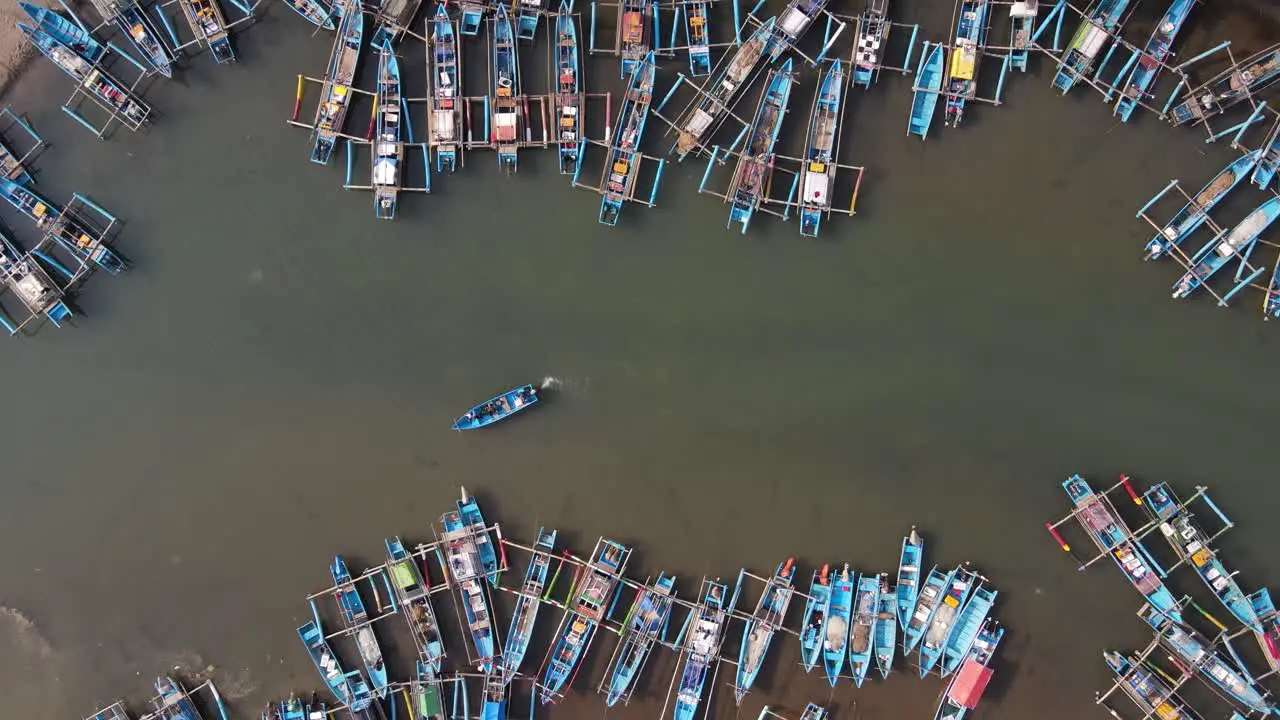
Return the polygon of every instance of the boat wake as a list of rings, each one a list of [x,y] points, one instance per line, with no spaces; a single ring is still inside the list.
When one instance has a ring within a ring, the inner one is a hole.
[[[542,380],[539,389],[544,390],[555,388],[562,388],[565,384],[565,382],[559,378],[552,376],[545,376]]]

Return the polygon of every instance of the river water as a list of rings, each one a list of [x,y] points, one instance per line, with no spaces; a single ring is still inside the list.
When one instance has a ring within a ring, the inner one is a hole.
[[[1139,261],[1147,232],[1132,212],[1173,176],[1197,186],[1230,158],[1229,149],[1147,119],[1119,128],[1094,95],[1053,96],[1045,60],[1008,82],[1004,108],[973,108],[962,131],[936,127],[927,144],[904,137],[910,80],[892,76],[850,100],[845,157],[868,166],[855,219],[832,219],[819,242],[799,238],[796,224],[760,219],[746,238],[724,229],[727,207],[695,192],[702,166],[670,165],[654,211],[629,206],[614,231],[596,224],[597,197],[565,187],[548,151],[523,161],[519,177],[501,178],[490,155],[478,152],[430,197],[408,196],[395,223],[374,221],[368,194],[341,190],[341,168],[310,165],[306,132],[287,126],[297,73],[321,74],[329,44],[278,4],[237,40],[241,62],[222,68],[199,56],[180,78],[147,94],[161,115],[149,134],[95,141],[56,109],[70,85],[44,61],[36,64],[9,97],[52,142],[38,164],[39,188],[57,202],[81,190],[125,219],[117,246],[134,264],[127,275],[92,277],[79,297],[76,326],[5,344],[0,523],[0,684],[8,718],[77,718],[122,695],[139,707],[155,674],[174,667],[214,677],[241,717],[271,698],[320,684],[294,634],[336,551],[356,567],[379,562],[385,535],[423,542],[464,483],[511,536],[530,540],[539,525],[554,527],[581,554],[602,534],[638,546],[633,573],[676,572],[688,597],[702,575],[734,577],[741,566],[766,575],[783,557],[797,556],[802,578],[823,562],[891,572],[910,525],[926,532],[928,564],[972,561],[1001,590],[998,615],[1009,629],[981,718],[1097,718],[1092,695],[1108,681],[1100,650],[1143,645],[1137,595],[1105,564],[1079,574],[1041,527],[1067,510],[1059,482],[1075,471],[1108,485],[1121,470],[1183,491],[1204,483],[1240,525],[1221,545],[1250,591],[1277,576],[1267,532],[1280,492],[1266,471],[1280,391],[1273,378],[1280,337],[1256,316],[1256,294],[1230,309],[1166,299],[1176,271]],[[829,704],[838,719],[930,717],[942,684],[901,673],[856,691],[798,671],[794,640],[783,640],[741,712],[720,691],[712,716],[753,718],[764,702],[798,711],[807,699]],[[513,383],[546,379],[553,390],[536,414],[480,434],[449,433],[453,416]],[[559,714],[593,716],[604,706],[590,695],[611,645],[603,641]],[[652,662],[642,698],[621,714],[654,717],[673,666],[670,652]],[[952,8],[936,3],[902,9],[941,39]],[[805,76],[788,123],[802,125],[813,79]],[[34,239],[29,222],[0,211],[23,243]],[[1261,199],[1252,189],[1227,210],[1241,214]],[[1177,576],[1174,589],[1205,593],[1192,578]],[[421,88],[420,54],[405,82]]]

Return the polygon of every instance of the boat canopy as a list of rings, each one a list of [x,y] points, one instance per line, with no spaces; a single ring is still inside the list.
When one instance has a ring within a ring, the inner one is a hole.
[[[950,699],[966,708],[971,709],[976,707],[993,673],[991,669],[970,658],[961,670],[949,692]]]

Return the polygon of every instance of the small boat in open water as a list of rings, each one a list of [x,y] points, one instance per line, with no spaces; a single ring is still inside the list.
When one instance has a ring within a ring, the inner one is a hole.
[[[793,594],[794,558],[789,558],[778,566],[774,576],[768,581],[749,622],[745,624],[734,687],[736,704],[740,705],[752,685],[763,663],[774,634],[782,625]]]
[[[653,646],[665,638],[673,605],[675,577],[664,573],[637,595],[624,625],[625,635],[614,655],[608,676],[607,706],[612,707],[621,699],[625,704],[629,699],[636,680],[642,671]]]
[[[855,592],[853,618],[848,650],[851,672],[856,687],[861,687],[871,664],[874,651],[873,644],[876,621],[878,611],[881,576],[864,574],[859,577]]]
[[[557,531],[540,528],[524,581],[518,592],[504,651],[500,664],[504,682],[509,683],[518,673],[528,646],[546,586]]]
[[[354,632],[357,648],[373,686],[373,692],[379,698],[385,697],[388,690],[388,677],[384,659],[363,601],[341,556],[337,554],[330,568],[335,587],[335,598],[345,627]]]
[[[835,687],[843,669],[850,630],[855,579],[851,573],[848,563],[845,563],[832,588],[830,606],[823,645],[824,667],[831,686]]]
[[[505,419],[539,402],[540,398],[539,392],[531,383],[504,393],[476,406],[454,422],[452,429],[461,431],[482,428]]]
[[[923,559],[924,541],[913,526],[908,536],[904,536],[895,590],[897,616],[900,628],[905,631],[910,621],[916,602],[919,590],[920,574],[920,567]]]
[[[388,559],[388,570],[398,605],[398,610],[404,617],[414,639],[420,662],[426,662],[434,674],[441,673],[442,659],[445,655],[438,621],[431,599],[431,590],[415,561],[398,537],[385,540]]]
[[[887,574],[880,574],[881,581],[874,635],[874,648],[877,667],[883,678],[887,678],[891,671],[896,650],[898,623],[896,612],[896,596],[888,584]]]
[[[962,720],[968,712],[976,707],[993,673],[990,666],[995,651],[1004,634],[1004,629],[994,622],[989,620],[980,631],[961,669],[953,678],[944,693],[934,720]]]
[[[802,628],[799,636],[801,647],[801,662],[806,672],[810,672],[816,664],[821,654],[825,637],[828,615],[830,610],[832,589],[829,574],[829,565],[824,564],[820,570],[816,570],[813,574],[802,622]]]

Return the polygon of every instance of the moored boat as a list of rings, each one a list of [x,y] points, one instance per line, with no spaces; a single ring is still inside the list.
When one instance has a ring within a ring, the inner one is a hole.
[[[173,55],[143,7],[135,0],[123,0],[119,3],[112,0],[100,1],[96,3],[106,19],[110,19],[126,37],[152,69],[167,78],[172,77]]]
[[[944,123],[950,126],[958,126],[962,120],[967,102],[976,98],[978,76],[989,23],[988,18],[990,7],[988,0],[961,0],[954,47],[952,51],[948,66]]]
[[[373,686],[373,693],[380,698],[386,697],[388,688],[388,678],[384,659],[369,618],[368,613],[343,559],[340,555],[336,555],[330,569],[335,586],[335,598],[344,626],[354,633],[358,651]]]
[[[832,585],[830,609],[827,620],[823,645],[824,666],[830,685],[835,687],[844,665],[852,615],[852,606],[855,580],[846,562]]]
[[[484,685],[480,720],[506,720],[507,714],[507,686],[498,674],[489,674],[484,679]]]
[[[411,712],[411,720],[446,720],[442,691],[442,685],[438,671],[420,659],[416,663],[414,679],[410,683],[408,699]],[[311,720],[326,720],[325,716],[309,718]]]
[[[217,64],[234,61],[235,57],[225,19],[217,0],[178,0],[197,41],[206,43]]]
[[[500,666],[504,683],[509,683],[518,673],[529,644],[546,585],[557,531],[540,528],[522,586],[519,590]]]
[[[734,686],[735,701],[739,706],[752,685],[763,663],[773,636],[782,625],[793,594],[794,558],[789,558],[779,565],[774,575],[768,582],[749,621],[745,623]]]
[[[517,38],[522,41],[531,41],[535,40],[540,19],[546,10],[546,0],[519,0],[513,4],[516,8],[515,32]],[[560,11],[563,14],[571,11],[572,3],[562,0]]]
[[[821,654],[825,637],[828,615],[830,610],[832,590],[828,564],[824,564],[820,570],[815,570],[812,578],[799,637],[801,646],[801,662],[806,672],[810,672],[816,664]]]
[[[857,31],[858,35],[854,45],[852,69],[852,82],[854,86],[861,86],[868,89],[873,85],[879,73],[881,59],[891,26],[888,16],[888,0],[867,0],[866,8],[859,18]]]
[[[1201,716],[1191,707],[1182,702],[1175,692],[1161,677],[1162,673],[1152,670],[1133,657],[1126,657],[1115,651],[1104,651],[1103,656],[1107,664],[1118,676],[1117,685],[1148,717],[1155,717],[1164,720],[1202,720]]]
[[[404,145],[402,139],[401,116],[402,111],[399,64],[388,40],[380,49],[378,80],[376,94],[376,128],[371,157],[371,184],[373,189],[376,218],[384,219],[394,219],[403,169]]]
[[[104,59],[107,53],[107,48],[93,37],[89,32],[72,20],[54,10],[23,0],[19,0],[18,5],[35,25],[33,29],[41,31],[59,45],[64,47],[90,64],[96,65]]]
[[[10,202],[18,211],[32,219],[38,228],[69,252],[84,261],[93,263],[102,269],[114,274],[122,271],[125,267],[124,262],[108,247],[102,234],[81,223],[71,212],[61,209],[45,200],[28,187],[0,177],[0,195]]]
[[[694,720],[702,700],[702,696],[708,675],[713,674],[720,659],[722,641],[733,602],[726,598],[728,590],[724,584],[704,579],[698,607],[685,629],[681,652],[684,657],[683,667],[679,669],[680,677],[674,712],[674,720]]]
[[[922,560],[923,562],[924,540],[913,526],[903,541],[895,589],[896,611],[900,628],[905,632],[913,613],[918,595]]]
[[[1059,67],[1052,81],[1053,87],[1065,94],[1081,79],[1088,80],[1094,70],[1093,65],[1098,55],[1111,39],[1112,35],[1119,27],[1131,0],[1097,0],[1084,18],[1059,62]]]
[[[640,146],[652,98],[656,68],[652,51],[635,67],[618,113],[618,127],[610,141],[609,151],[604,168],[603,188],[599,220],[604,225],[615,226],[623,204],[634,196],[636,182],[641,164]]]
[[[179,681],[167,676],[159,676],[154,683],[158,694],[152,701],[154,711],[149,717],[161,720],[202,720],[202,716],[194,704],[189,694]]]
[[[445,655],[440,628],[431,599],[431,589],[422,572],[399,538],[395,537],[385,540],[388,560],[388,571],[400,614],[404,616],[415,642],[415,649],[421,662],[425,662],[433,673],[441,672],[442,660]]]
[[[818,86],[818,92],[810,118],[803,178],[801,184],[800,211],[800,234],[805,237],[818,237],[822,216],[831,208],[831,196],[836,170],[835,145],[840,117],[842,93],[845,82],[845,75],[840,61],[836,60],[823,70]]]
[[[657,5],[651,0],[622,0],[619,10],[618,29],[619,42],[621,49],[621,77],[628,77],[634,73],[637,65],[652,52],[651,32]]]
[[[1165,61],[1171,54],[1171,45],[1195,3],[1194,0],[1172,0],[1171,4],[1153,30],[1115,106],[1114,114],[1124,121],[1128,120],[1141,101],[1148,97],[1148,91],[1162,68]]]
[[[1273,317],[1280,318],[1280,258],[1279,256],[1266,290],[1263,296],[1262,306],[1264,321]]]
[[[957,670],[962,662],[968,655],[987,619],[999,592],[980,583],[973,588],[970,598],[963,607],[944,643],[939,670],[941,676],[945,678]]]
[[[935,565],[931,570],[921,588],[914,607],[911,618],[903,633],[903,646],[904,656],[911,652],[921,641],[942,598],[949,590],[954,573],[941,570]]]
[[[1039,0],[1014,0],[1010,5],[1010,32],[1009,61],[1010,67],[1026,72],[1030,51],[1032,48]]]
[[[871,664],[874,651],[873,643],[876,620],[878,615],[880,587],[882,576],[878,575],[863,574],[859,578],[855,589],[853,615],[848,651],[851,673],[856,687],[861,687]]]
[[[962,565],[954,571],[940,602],[936,606],[920,645],[919,672],[922,679],[930,672],[940,659],[947,639],[954,629],[955,622],[961,610],[966,604],[978,576]]]
[[[310,160],[320,164],[327,164],[343,128],[350,103],[363,36],[363,15],[356,0],[338,0],[351,6],[344,9],[321,91],[321,98],[313,128],[313,145]]]
[[[1250,596],[1250,602],[1262,628],[1261,632],[1254,632],[1261,650],[1273,673],[1280,673],[1280,615],[1277,611],[1268,589],[1264,588]]]
[[[63,299],[62,291],[32,255],[21,253],[5,234],[0,231],[0,282],[18,297],[32,317],[43,315],[57,325],[72,314]],[[6,315],[0,310],[0,321],[11,334],[17,334],[25,321],[10,322]]]
[[[377,25],[371,38],[371,44],[376,47],[385,45],[389,46],[399,41],[409,27],[413,24],[423,0],[380,0],[376,8]]]
[[[354,696],[350,680],[352,675],[359,675],[358,671],[346,671],[337,657],[332,651],[319,625],[314,621],[309,621],[298,628],[298,634],[323,681],[339,702],[343,704],[349,704]]]
[[[501,568],[497,549],[493,545],[489,527],[474,497],[467,493],[463,486],[460,490],[460,497],[456,504],[459,516],[465,524],[472,537],[473,544],[489,583],[494,586],[498,585]]]
[[[299,15],[317,27],[324,30],[335,30],[334,22],[335,10],[320,0],[285,0],[285,3]]]
[[[1063,482],[1063,487],[1072,501],[1079,521],[1101,551],[1110,555],[1130,583],[1155,607],[1180,623],[1182,617],[1177,603],[1168,589],[1164,585],[1151,562],[1133,538],[1109,500],[1104,496],[1096,494],[1085,480],[1078,474]]]
[[[64,41],[40,27],[33,27],[18,22],[17,27],[37,49],[66,74],[75,80],[82,91],[111,111],[134,126],[139,126],[146,122],[151,109],[133,94],[126,86],[103,70],[98,64],[105,52],[85,32],[78,36],[67,33],[69,39]]]
[[[702,147],[704,137],[732,106],[733,102],[772,44],[775,19],[771,17],[740,46],[721,72],[712,82],[704,87],[711,88],[699,101],[692,111],[678,126],[678,134],[674,149],[681,159],[696,148]]]
[[[874,638],[874,650],[877,667],[883,678],[887,678],[891,671],[896,650],[898,622],[896,614],[896,596],[888,584],[888,576],[881,573]]]
[[[544,704],[553,701],[570,682],[582,658],[588,651],[598,626],[611,615],[617,600],[618,588],[632,549],[611,540],[600,537],[592,554],[592,561],[583,568],[576,580],[554,645],[550,652],[539,690],[539,699]]]
[[[556,48],[557,89],[555,99],[560,173],[570,175],[576,173],[583,138],[581,129],[583,102],[577,30],[574,21],[571,0],[561,0],[556,22],[557,39]]]
[[[1004,634],[1004,629],[990,620],[983,627],[973,645],[960,670],[952,679],[944,692],[935,716],[935,720],[962,720],[968,711],[976,707],[993,674],[991,663],[995,651]]]
[[[673,604],[675,577],[663,573],[650,585],[642,589],[636,598],[623,625],[625,634],[614,655],[607,673],[608,685],[606,700],[607,706],[612,707],[620,700],[625,704],[629,699],[637,679],[645,665],[652,647],[665,638]]]
[[[786,50],[794,46],[813,23],[825,10],[828,0],[790,0],[787,6],[778,16],[774,35],[776,40],[771,44],[770,53],[771,60],[776,60]]]
[[[702,77],[710,74],[712,65],[711,60],[708,30],[708,3],[704,0],[692,0],[683,4],[690,73],[692,77]]]
[[[431,110],[428,120],[431,147],[435,148],[437,171],[453,173],[458,163],[457,156],[463,128],[463,112],[458,106],[461,90],[459,48],[456,30],[445,3],[439,3],[432,22],[429,82]]]
[[[1191,93],[1186,100],[1174,107],[1167,115],[1175,126],[1205,119],[1221,113],[1245,99],[1258,93],[1280,79],[1280,44],[1260,52],[1223,72]]]
[[[1261,234],[1267,230],[1280,215],[1280,197],[1274,196],[1265,201],[1223,236],[1215,237],[1192,257],[1188,271],[1174,283],[1172,295],[1174,299],[1185,298],[1206,282],[1219,270],[1233,259],[1239,259],[1243,262]],[[1239,601],[1243,603],[1243,593]],[[1247,603],[1238,605],[1243,608]]]
[[[528,384],[504,393],[476,406],[454,422],[452,429],[461,431],[482,428],[505,419],[539,402],[541,393],[532,385]]]
[[[770,72],[760,103],[750,125],[746,142],[731,183],[729,196],[732,204],[727,227],[738,222],[741,226],[741,232],[745,234],[755,213],[766,198],[772,183],[775,159],[774,150],[780,129],[787,110],[791,87],[793,83],[792,61],[789,57],[778,69]]]
[[[521,106],[521,86],[517,52],[511,24],[505,4],[499,4],[492,25],[492,68],[494,85],[492,89],[492,142],[497,152],[499,167],[507,173],[515,173],[518,163],[518,149],[523,128]]]
[[[926,138],[934,116],[943,79],[943,69],[945,57],[944,48],[941,44],[933,45],[930,50],[926,42],[926,51],[922,53],[921,62],[917,71],[907,134]]]
[[[1232,161],[1208,183],[1146,244],[1144,260],[1159,258],[1172,248],[1178,246],[1207,220],[1209,211],[1243,180],[1258,161],[1261,153],[1255,150]]]
[[[467,624],[467,633],[471,642],[471,659],[481,673],[487,674],[493,671],[495,655],[498,651],[497,640],[493,631],[491,609],[484,578],[485,569],[476,545],[475,534],[459,513],[455,511],[444,514],[441,520],[444,529],[443,540],[445,555],[445,566],[457,591]]]

